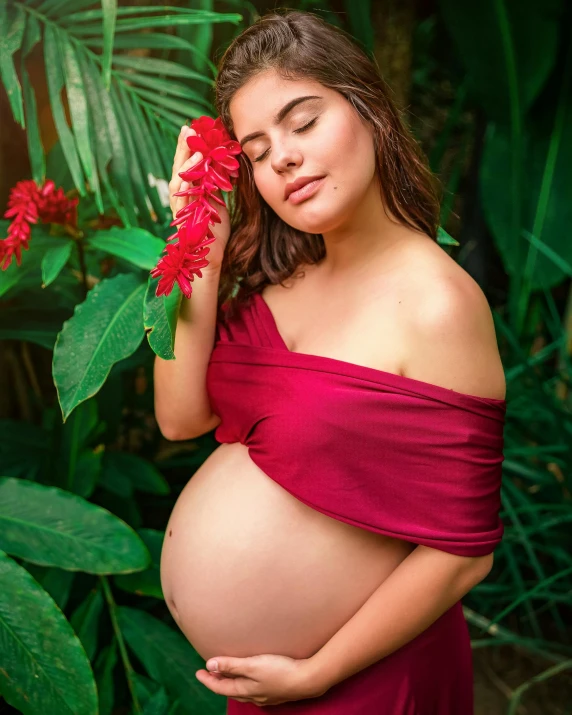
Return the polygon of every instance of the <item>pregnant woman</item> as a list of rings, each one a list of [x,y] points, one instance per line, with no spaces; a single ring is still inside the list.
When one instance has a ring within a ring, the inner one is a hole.
[[[240,169],[229,213],[217,204],[221,217],[202,277],[195,279],[191,300],[183,299],[177,326],[174,361],[155,360],[156,417],[164,435],[171,440],[190,439],[214,429],[219,445],[184,487],[168,523],[161,559],[161,577],[166,602],[177,624],[208,665],[196,675],[204,687],[227,697],[227,714],[281,713],[345,715],[472,715],[473,683],[470,641],[460,599],[488,574],[504,530],[499,515],[506,386],[489,305],[479,286],[436,242],[440,206],[435,182],[418,147],[401,120],[374,65],[350,37],[311,13],[281,10],[262,17],[233,41],[220,61],[216,90],[217,110],[230,137],[241,144]],[[185,138],[194,131],[183,127],[177,147],[170,187],[175,215],[189,198],[174,196],[189,187],[178,176],[203,157],[188,150]]]

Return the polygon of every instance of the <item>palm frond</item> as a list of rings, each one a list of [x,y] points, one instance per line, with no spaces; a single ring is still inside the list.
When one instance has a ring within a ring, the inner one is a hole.
[[[26,67],[31,51],[38,43],[42,44],[50,106],[62,151],[74,185],[82,198],[93,193],[99,213],[110,203],[126,226],[142,225],[150,230],[168,220],[164,191],[159,191],[157,182],[170,180],[175,142],[181,125],[198,116],[215,114],[208,93],[214,84],[217,69],[206,53],[187,40],[168,31],[180,27],[197,27],[219,23],[240,24],[241,14],[165,6],[120,7],[115,0],[104,0],[95,8],[93,0],[74,0],[72,13],[66,12],[70,5],[64,0],[21,1],[0,4],[0,23],[7,29],[0,41],[0,75],[7,92],[15,120],[26,128],[32,175],[39,184],[45,180],[46,162],[40,134],[35,91]],[[165,53],[182,50],[197,63],[196,69],[165,58],[134,56],[129,50],[160,49]],[[21,85],[13,62],[20,53]],[[154,32],[161,27],[166,32]]]

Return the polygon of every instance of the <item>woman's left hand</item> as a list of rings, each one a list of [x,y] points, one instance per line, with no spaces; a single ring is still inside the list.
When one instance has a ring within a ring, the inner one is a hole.
[[[320,696],[326,691],[312,685],[308,659],[295,659],[285,656],[264,654],[242,658],[224,656],[211,658],[207,662],[207,670],[201,669],[196,672],[197,679],[213,692],[243,702],[249,702],[260,706],[281,704],[285,702]],[[218,664],[218,668],[210,666],[215,660]]]

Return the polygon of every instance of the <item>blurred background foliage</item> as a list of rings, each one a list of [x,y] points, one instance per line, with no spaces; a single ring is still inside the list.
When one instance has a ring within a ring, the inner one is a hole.
[[[152,369],[155,353],[170,359],[180,294],[159,302],[148,274],[171,232],[167,188],[179,127],[193,118],[214,113],[212,92],[218,59],[232,38],[274,5],[246,0],[198,0],[167,5],[109,0],[0,0],[0,162],[0,206],[6,207],[11,188],[21,179],[52,180],[79,201],[78,226],[36,225],[21,264],[0,272],[0,694],[0,711],[49,715],[111,713],[224,713],[224,699],[210,693],[193,676],[205,664],[175,626],[162,598],[158,566],[165,525],[179,492],[217,444],[211,433],[183,443],[164,440],[153,417]],[[312,11],[352,33],[376,62],[445,189],[441,218],[441,245],[479,282],[491,304],[506,375],[508,401],[502,498],[505,533],[490,574],[463,601],[475,648],[476,715],[571,713],[572,668],[572,547],[570,365],[572,246],[567,233],[572,219],[572,11],[564,0],[481,0],[476,4],[445,0],[300,0],[287,7]],[[9,219],[0,220],[0,239],[6,237]]]

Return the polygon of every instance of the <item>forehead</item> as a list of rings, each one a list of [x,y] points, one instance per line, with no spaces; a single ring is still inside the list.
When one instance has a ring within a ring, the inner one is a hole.
[[[262,129],[271,124],[272,117],[290,100],[303,95],[320,95],[327,101],[335,92],[325,87],[315,80],[309,79],[286,80],[282,78],[274,71],[265,71],[251,79],[236,92],[229,106],[231,118],[236,136],[241,137],[249,133]]]

